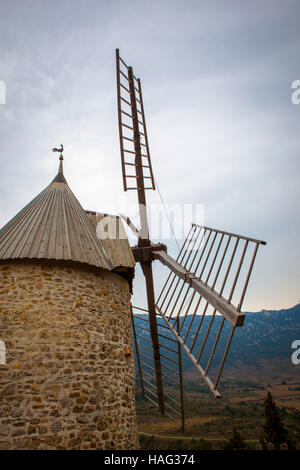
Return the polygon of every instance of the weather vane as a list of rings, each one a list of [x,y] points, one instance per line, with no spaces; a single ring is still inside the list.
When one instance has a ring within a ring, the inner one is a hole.
[[[62,160],[63,160],[63,156],[62,153],[64,149],[63,144],[61,144],[61,148],[57,149],[59,148],[53,148],[52,151],[55,152],[59,152],[60,154],[60,155],[59,159]]]

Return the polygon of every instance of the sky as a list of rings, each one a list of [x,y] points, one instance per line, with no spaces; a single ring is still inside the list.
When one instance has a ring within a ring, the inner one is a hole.
[[[298,1],[170,0],[135,1],[69,0],[0,0],[0,83],[5,84],[6,104],[0,104],[1,171],[0,176],[0,226],[2,226],[49,183],[57,173],[58,159],[50,150],[64,143],[65,175],[70,187],[85,209],[112,213],[125,212],[136,200],[136,194],[123,192],[121,172],[117,114],[115,49],[119,47],[121,55],[141,79],[149,141],[155,178],[166,207],[190,205],[203,207],[205,225],[265,240],[268,245],[260,248],[244,304],[244,311],[288,308],[300,302],[300,224],[299,220],[300,180],[300,105],[292,102],[293,82],[300,79],[299,57],[300,39],[299,17],[300,5]],[[142,274],[137,266],[133,302],[144,306],[145,296]],[[155,262],[154,269],[157,293],[167,271]],[[160,193],[147,191],[149,208],[160,203]],[[173,239],[167,241],[169,253],[176,257],[177,245]]]

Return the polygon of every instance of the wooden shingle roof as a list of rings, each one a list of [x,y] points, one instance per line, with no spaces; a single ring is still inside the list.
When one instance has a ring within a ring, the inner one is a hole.
[[[63,173],[63,166],[61,157],[58,173],[51,183],[0,230],[0,260],[19,259],[40,259],[73,261],[112,271],[118,266],[122,266],[131,273],[130,278],[133,274],[134,261],[128,241],[122,243],[122,248],[120,252],[120,259],[118,259],[118,248],[111,245],[114,241],[103,243],[97,236],[95,228],[91,220],[69,187]]]

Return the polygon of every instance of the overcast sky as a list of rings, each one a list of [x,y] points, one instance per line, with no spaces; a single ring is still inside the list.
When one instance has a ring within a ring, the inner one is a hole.
[[[266,240],[268,245],[260,249],[243,310],[278,309],[292,306],[300,301],[300,233],[299,212],[300,106],[292,103],[292,82],[300,78],[299,56],[300,42],[300,1],[167,0],[153,1],[89,0],[0,0],[0,79],[6,84],[6,104],[0,104],[1,179],[0,192],[0,227],[4,224],[49,183],[56,173],[58,162],[51,149],[64,143],[65,175],[70,186],[84,208],[101,212],[118,212],[136,199],[134,194],[124,195],[122,187],[116,101],[115,52],[117,46],[128,64],[132,64],[136,75],[141,77],[154,174],[166,204],[203,204],[206,225]],[[135,301],[143,303],[141,276],[137,269]],[[149,203],[159,203],[158,191],[148,194]],[[155,265],[156,277],[159,285],[164,273]],[[170,241],[170,253],[176,256],[176,244]]]

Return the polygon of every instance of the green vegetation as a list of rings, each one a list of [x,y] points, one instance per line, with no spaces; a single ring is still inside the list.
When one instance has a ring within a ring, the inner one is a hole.
[[[264,403],[264,410],[265,422],[263,426],[263,432],[260,439],[260,442],[263,448],[263,449],[267,449],[268,444],[272,444],[275,450],[280,450],[282,445],[282,444],[286,444],[289,449],[293,449],[294,445],[290,436],[288,432],[283,425],[278,409],[269,390],[267,396]]]
[[[140,448],[144,450],[206,450],[212,450],[212,444],[204,439],[192,439],[188,440],[182,439],[168,439],[158,438],[155,436],[150,436],[140,435],[139,441],[140,443]]]
[[[245,450],[246,446],[245,440],[243,439],[242,438],[238,431],[234,427],[230,440],[226,441],[222,444],[222,450],[230,451],[233,450]]]
[[[156,407],[150,402],[143,399],[141,393],[137,392],[137,404],[138,428],[140,432],[140,441],[142,449],[158,449],[162,450],[181,449],[192,450],[220,449],[224,448],[224,441],[228,443],[233,437],[233,429],[236,429],[247,450],[261,448],[260,438],[267,429],[266,425],[265,402],[268,383],[272,386],[272,395],[276,401],[276,412],[284,429],[288,434],[283,448],[292,448],[296,446],[300,450],[300,395],[297,389],[299,385],[298,369],[290,363],[277,359],[271,361],[261,362],[258,368],[248,367],[246,363],[233,368],[229,367],[225,372],[221,390],[222,400],[216,400],[202,383],[197,374],[190,371],[184,375],[186,430],[182,435],[179,421],[175,423],[166,417],[160,415]],[[270,438],[266,448],[270,448]]]

